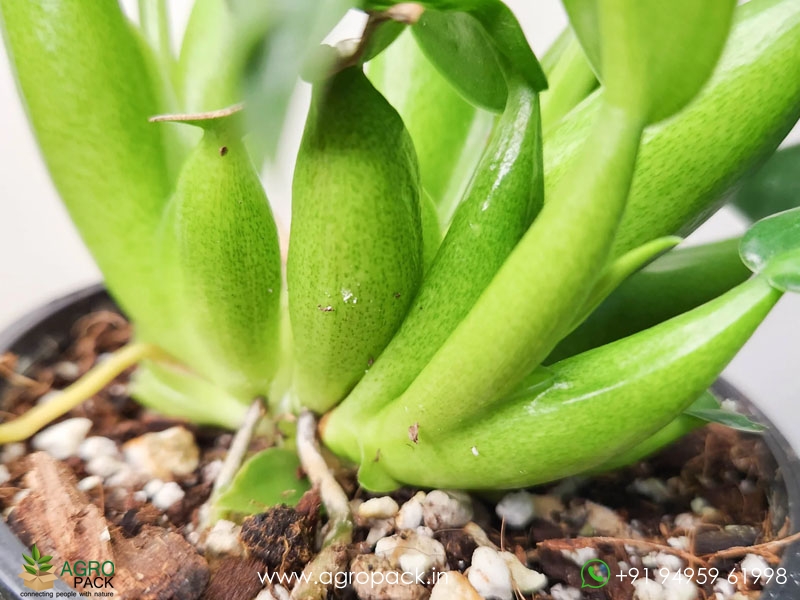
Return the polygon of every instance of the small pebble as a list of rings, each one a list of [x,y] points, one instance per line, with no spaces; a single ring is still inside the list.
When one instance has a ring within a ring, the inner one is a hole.
[[[664,481],[658,478],[650,477],[651,478],[636,479],[631,486],[632,490],[641,495],[649,498],[658,503],[662,503],[670,500],[673,496],[672,492]]]
[[[423,503],[423,518],[424,524],[434,530],[463,527],[472,519],[473,511],[470,497],[462,492],[435,490],[427,494]]]
[[[144,491],[148,499],[152,499],[160,489],[164,486],[164,482],[159,479],[153,479],[145,484],[142,491]]]
[[[5,444],[0,452],[0,462],[7,464],[22,457],[26,454],[26,448],[24,443],[18,442]]]
[[[499,553],[490,547],[478,547],[473,554],[470,567],[467,573],[468,579],[477,592],[486,599],[505,600],[513,600],[513,591],[510,571],[505,561]]]
[[[545,575],[527,567],[521,563],[519,559],[513,553],[507,552],[501,552],[500,555],[505,561],[509,569],[512,580],[517,588],[524,594],[530,594],[542,590],[547,584],[547,579]]]
[[[674,523],[676,527],[682,529],[686,530],[690,530],[694,529],[697,525],[697,518],[691,513],[681,513],[675,517]]]
[[[71,418],[44,429],[33,437],[32,443],[33,449],[45,451],[57,460],[63,460],[75,455],[92,426],[91,420],[87,418]]]
[[[720,577],[714,584],[714,591],[718,594],[724,598],[730,598],[736,592],[736,588],[734,584],[727,580],[727,578]]]
[[[140,486],[142,478],[133,472],[133,470],[125,464],[121,462],[121,467],[107,478],[105,480],[106,487],[113,488],[115,487],[132,489]]]
[[[85,468],[88,473],[92,475],[96,475],[105,479],[116,473],[129,468],[125,463],[112,456],[104,455],[99,455],[87,462]]]
[[[550,590],[550,594],[553,600],[582,600],[581,590],[576,588],[566,586],[560,583],[553,586]]]
[[[382,497],[372,498],[362,503],[357,510],[357,516],[365,520],[393,519],[399,510],[399,506],[395,500],[387,495]]]
[[[464,575],[457,571],[447,571],[440,576],[433,588],[430,596],[430,600],[482,600],[482,598]]]
[[[684,565],[684,561],[675,555],[664,552],[651,552],[642,558],[642,562],[644,566],[650,569],[656,569],[665,568],[671,571],[680,572]]]
[[[677,537],[671,537],[667,539],[667,543],[672,547],[680,550],[689,551],[691,544],[690,540],[688,536],[679,536]]]
[[[701,497],[696,497],[691,501],[690,505],[693,512],[698,516],[702,516],[705,510],[711,507],[707,500]]]
[[[164,511],[183,499],[185,495],[184,491],[176,482],[166,482],[152,498],[152,504],[157,508]]]
[[[390,519],[384,519],[373,523],[367,535],[366,542],[370,547],[374,547],[378,541],[392,534],[394,530],[394,520]]]
[[[9,481],[11,477],[8,469],[3,463],[0,467],[0,485],[4,484]]]
[[[446,555],[443,545],[438,541],[430,537],[419,535],[414,532],[407,532],[378,540],[375,548],[375,556],[389,560],[391,565],[415,576],[422,573],[427,574],[434,568],[440,571],[444,570],[446,563]]]
[[[199,461],[199,451],[192,433],[182,426],[176,426],[160,432],[146,434],[130,440],[124,444],[123,449],[125,459],[132,468],[147,475],[165,480],[169,480],[176,476],[188,475],[197,468]]]
[[[229,520],[219,519],[208,533],[205,543],[206,552],[214,556],[227,555],[237,556],[242,554],[242,545],[239,540],[239,534],[242,528]]]
[[[78,456],[85,461],[89,461],[100,456],[118,458],[120,455],[116,442],[106,437],[100,436],[91,436],[82,441],[78,449]]]
[[[674,574],[672,574],[665,580],[663,586],[666,592],[665,597],[666,600],[697,600],[699,591],[696,585],[688,578],[684,576],[679,571]]]
[[[563,550],[561,551],[564,556],[571,559],[576,565],[581,566],[589,560],[599,558],[596,549],[589,547],[585,547],[583,548],[578,548],[574,550]]]
[[[54,371],[57,376],[67,381],[74,381],[80,374],[80,369],[77,363],[69,361],[59,361],[54,367]]]
[[[111,536],[108,527],[105,527],[101,533],[100,536],[100,541],[103,542],[108,542],[111,540]]]
[[[78,490],[85,492],[96,488],[102,485],[102,477],[95,475],[91,475],[80,480],[77,485]]]
[[[749,573],[748,579],[754,582],[755,578],[751,576],[753,572],[758,572],[762,574],[766,573],[768,569],[772,569],[763,557],[753,554],[747,554],[741,562],[740,567],[743,571]]]
[[[426,495],[424,492],[419,492],[401,506],[395,518],[395,528],[400,531],[404,530],[414,529],[422,524],[423,520],[423,505]]]
[[[656,581],[643,577],[641,577],[632,582],[635,589],[634,596],[634,600],[667,600],[666,592],[663,586]]]
[[[499,518],[505,521],[506,525],[512,528],[522,529],[528,525],[535,516],[535,512],[533,498],[531,494],[523,490],[506,494],[496,506],[496,513]]]

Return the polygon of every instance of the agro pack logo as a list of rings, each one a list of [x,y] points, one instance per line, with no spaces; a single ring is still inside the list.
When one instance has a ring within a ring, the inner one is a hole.
[[[35,591],[40,591],[52,589],[57,578],[52,572],[53,566],[49,561],[53,558],[50,555],[42,556],[35,542],[30,549],[30,555],[22,554],[24,571],[19,575],[23,580],[25,587]]]
[[[89,561],[79,560],[71,562],[65,561],[56,575],[54,567],[50,562],[53,557],[48,555],[43,556],[34,542],[30,550],[30,555],[23,554],[23,572],[19,575],[23,580],[26,587],[37,592],[52,589],[57,579],[66,577],[71,578],[73,587],[80,590],[113,589],[113,579],[115,568],[113,561]],[[95,596],[102,596],[113,595],[113,593],[94,592]],[[79,596],[85,596],[87,592],[82,592]]]

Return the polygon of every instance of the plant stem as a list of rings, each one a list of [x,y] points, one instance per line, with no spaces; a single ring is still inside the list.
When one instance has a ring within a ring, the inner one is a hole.
[[[321,600],[327,597],[328,585],[322,584],[321,574],[342,571],[346,566],[348,558],[346,547],[352,539],[353,521],[347,496],[332,474],[320,451],[316,436],[317,423],[312,412],[306,411],[299,416],[297,428],[297,447],[302,466],[313,485],[318,491],[329,516],[329,530],[324,540],[321,552],[305,567],[302,578],[291,594],[292,600]]]
[[[199,522],[197,530],[201,532],[206,529],[217,520],[219,516],[214,506],[221,491],[232,481],[243,461],[257,426],[264,414],[264,404],[261,398],[256,398],[250,406],[241,425],[234,436],[219,474],[216,478],[209,498],[199,511]]]
[[[312,412],[306,411],[299,416],[297,428],[297,448],[301,463],[313,486],[318,488],[320,496],[330,518],[329,530],[324,541],[324,546],[328,546],[334,543],[350,543],[353,525],[349,502],[347,496],[332,474],[320,451],[316,436],[316,421]]]
[[[0,425],[0,444],[19,441],[26,439],[48,424],[100,391],[124,371],[145,359],[163,359],[167,357],[160,348],[152,344],[134,343],[121,348],[101,363],[96,365],[77,381],[63,390],[57,397],[43,404],[38,405],[12,421]]]

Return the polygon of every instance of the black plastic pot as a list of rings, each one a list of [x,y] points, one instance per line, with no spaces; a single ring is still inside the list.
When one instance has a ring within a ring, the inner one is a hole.
[[[102,286],[95,285],[71,294],[33,311],[0,334],[0,354],[9,351],[31,360],[54,354],[63,345],[74,322],[80,317],[94,310],[115,308]],[[793,531],[800,531],[800,460],[776,426],[767,419],[755,406],[728,383],[720,381],[714,386],[721,396],[737,400],[754,419],[769,427],[764,437],[774,459],[774,469],[768,474],[773,482],[770,501],[777,527],[789,516]],[[18,576],[22,569],[22,552],[26,550],[4,522],[0,522],[0,598],[7,600],[21,598],[20,594],[28,590],[23,587]],[[785,550],[781,565],[788,572],[788,582],[782,585],[772,584],[762,592],[761,600],[800,600],[800,541]],[[70,591],[66,585],[58,581],[53,591]],[[4,389],[0,383],[0,394]]]

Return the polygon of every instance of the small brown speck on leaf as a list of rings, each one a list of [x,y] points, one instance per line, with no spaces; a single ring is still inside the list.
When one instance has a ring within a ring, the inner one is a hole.
[[[372,357],[370,357],[367,362],[368,367],[374,366],[373,365],[376,360]]]
[[[224,157],[228,152],[228,150],[227,146],[221,146],[219,150],[219,154]]]
[[[419,424],[415,423],[409,427],[408,430],[409,439],[415,444],[418,444],[418,440]]]
[[[395,292],[397,293],[394,293],[394,297],[397,299],[398,299],[402,296],[401,295],[399,292]]]
[[[328,305],[329,306],[318,305],[318,309],[323,312],[333,312],[334,310],[334,308],[332,306]]]

